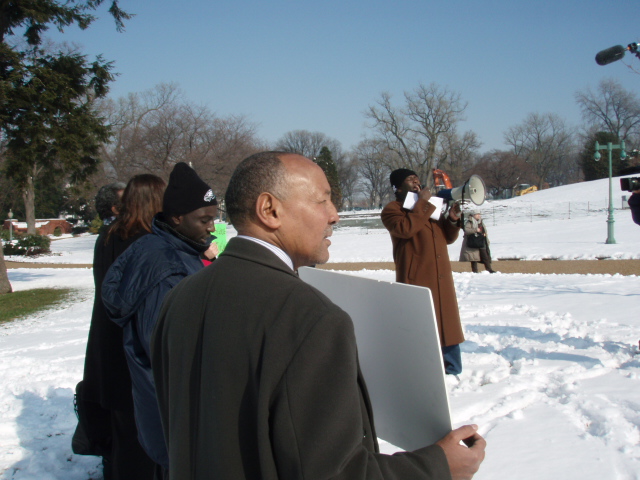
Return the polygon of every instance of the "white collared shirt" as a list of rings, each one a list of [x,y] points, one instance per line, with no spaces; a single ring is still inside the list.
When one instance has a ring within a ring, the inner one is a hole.
[[[283,250],[276,246],[272,244],[257,238],[249,236],[243,235],[238,235],[237,238],[241,238],[249,240],[259,244],[265,247],[275,254],[279,258],[287,265],[291,268],[292,272],[294,270],[293,263],[291,259]]]

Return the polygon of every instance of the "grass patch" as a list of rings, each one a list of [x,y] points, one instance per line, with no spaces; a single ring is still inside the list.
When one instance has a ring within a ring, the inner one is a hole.
[[[39,312],[60,304],[69,297],[72,289],[62,289],[45,288],[41,289],[35,289],[0,295],[0,323],[4,323]]]

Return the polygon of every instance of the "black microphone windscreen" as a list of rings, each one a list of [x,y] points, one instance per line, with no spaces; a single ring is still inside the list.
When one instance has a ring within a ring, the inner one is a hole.
[[[621,59],[624,55],[627,49],[620,45],[615,46],[599,52],[595,58],[597,64],[603,66],[611,63]]]

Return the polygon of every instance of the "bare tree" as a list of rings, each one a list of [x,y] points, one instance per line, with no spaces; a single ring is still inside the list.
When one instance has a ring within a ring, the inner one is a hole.
[[[203,179],[208,182],[219,196],[224,195],[229,178],[234,168],[243,158],[264,148],[256,135],[256,126],[242,116],[218,117],[205,106],[197,105],[186,101],[175,84],[161,84],[142,94],[131,94],[114,102],[105,102],[103,110],[110,120],[113,133],[112,141],[103,148],[104,176],[111,180],[127,181],[134,174],[146,172],[153,173],[167,179],[174,165],[181,161],[189,163],[195,168]]]
[[[353,155],[357,159],[359,173],[362,179],[362,191],[368,199],[368,205],[370,209],[388,203],[392,194],[389,182],[389,175],[391,171],[390,165],[394,164],[397,160],[396,153],[388,149],[386,143],[379,139],[367,139],[360,142],[353,150]]]
[[[200,157],[192,162],[202,178],[210,184],[218,196],[223,197],[232,174],[238,164],[245,158],[266,148],[264,144],[257,138],[256,125],[241,115],[232,115],[222,118],[216,118],[207,130],[201,148]]]
[[[551,186],[558,186],[576,183],[584,180],[584,174],[581,165],[581,158],[578,145],[576,141],[574,147],[569,155],[555,168],[550,171],[547,180]]]
[[[470,130],[460,136],[455,130],[444,135],[442,145],[442,154],[438,157],[438,161],[435,167],[446,172],[452,181],[454,186],[461,185],[468,179],[469,175],[468,171],[473,167],[479,156],[478,152],[481,144],[476,134]]]
[[[504,133],[505,143],[511,146],[515,155],[526,162],[533,170],[536,176],[536,183],[539,188],[543,188],[550,178],[552,171],[561,168],[562,164],[570,159],[575,152],[574,137],[573,132],[557,114],[543,114],[533,113],[528,115],[522,124],[510,128]]]
[[[323,147],[327,147],[331,152],[333,159],[336,164],[343,162],[345,155],[343,151],[341,142],[328,136],[321,132],[310,132],[306,130],[296,130],[285,133],[274,145],[275,150],[300,154],[308,158],[313,159],[319,156]]]
[[[463,114],[468,104],[457,94],[434,83],[427,86],[421,84],[413,91],[404,93],[405,104],[401,107],[396,107],[391,102],[390,93],[382,93],[376,105],[370,107],[364,115],[373,122],[370,126],[379,140],[385,142],[387,148],[396,154],[394,162],[389,168],[407,167],[412,169],[430,185],[432,181],[432,170],[438,163],[438,158],[442,153],[443,136],[454,131],[458,123],[464,119]]]
[[[583,119],[590,127],[594,127],[599,131],[606,131],[625,141],[633,139],[635,144],[640,134],[640,101],[634,92],[626,90],[620,83],[613,79],[606,79],[601,81],[595,93],[589,88],[584,91],[578,91],[575,95],[576,101],[581,110]]]
[[[355,196],[359,193],[359,181],[358,168],[359,168],[357,160],[352,153],[345,155],[344,154],[340,160],[335,162],[337,167],[340,186],[342,193],[342,198],[341,205],[337,206],[341,211],[343,210],[352,208],[355,200]]]
[[[519,158],[511,151],[492,150],[491,152],[485,153],[473,167],[470,172],[478,175],[482,177],[487,188],[494,198],[502,198],[505,192],[522,183],[533,183],[535,179],[535,175],[531,168],[523,159]]]
[[[136,173],[157,172],[154,168],[146,164],[147,158],[145,144],[145,138],[147,130],[157,123],[157,119],[152,117],[163,110],[175,106],[179,101],[181,95],[176,84],[160,84],[152,89],[142,93],[132,93],[115,101],[107,100],[101,104],[102,113],[107,119],[112,131],[111,141],[103,146],[102,150],[103,168],[108,180],[113,181],[126,181]]]
[[[327,147],[331,153],[331,156],[337,168],[339,185],[342,192],[340,204],[335,206],[341,210],[346,203],[352,202],[357,180],[351,160],[347,154],[343,151],[341,142],[328,136],[321,132],[312,132],[305,130],[296,130],[285,133],[273,146],[275,150],[300,154],[308,158],[313,159],[319,158],[323,147]]]
[[[334,151],[341,150],[340,142],[330,138],[323,133],[319,132],[310,132],[306,130],[296,130],[285,133],[275,144],[275,149],[280,151],[296,153],[312,159],[320,155],[321,148],[325,146],[334,154]]]

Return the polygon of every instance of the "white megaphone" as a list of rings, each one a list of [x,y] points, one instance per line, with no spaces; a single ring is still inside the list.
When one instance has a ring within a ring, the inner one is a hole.
[[[485,196],[486,188],[484,182],[480,176],[476,175],[472,175],[463,185],[463,186],[450,189],[444,189],[437,192],[437,196],[446,200],[463,201],[463,202],[469,200],[477,205],[482,205],[485,200]]]

